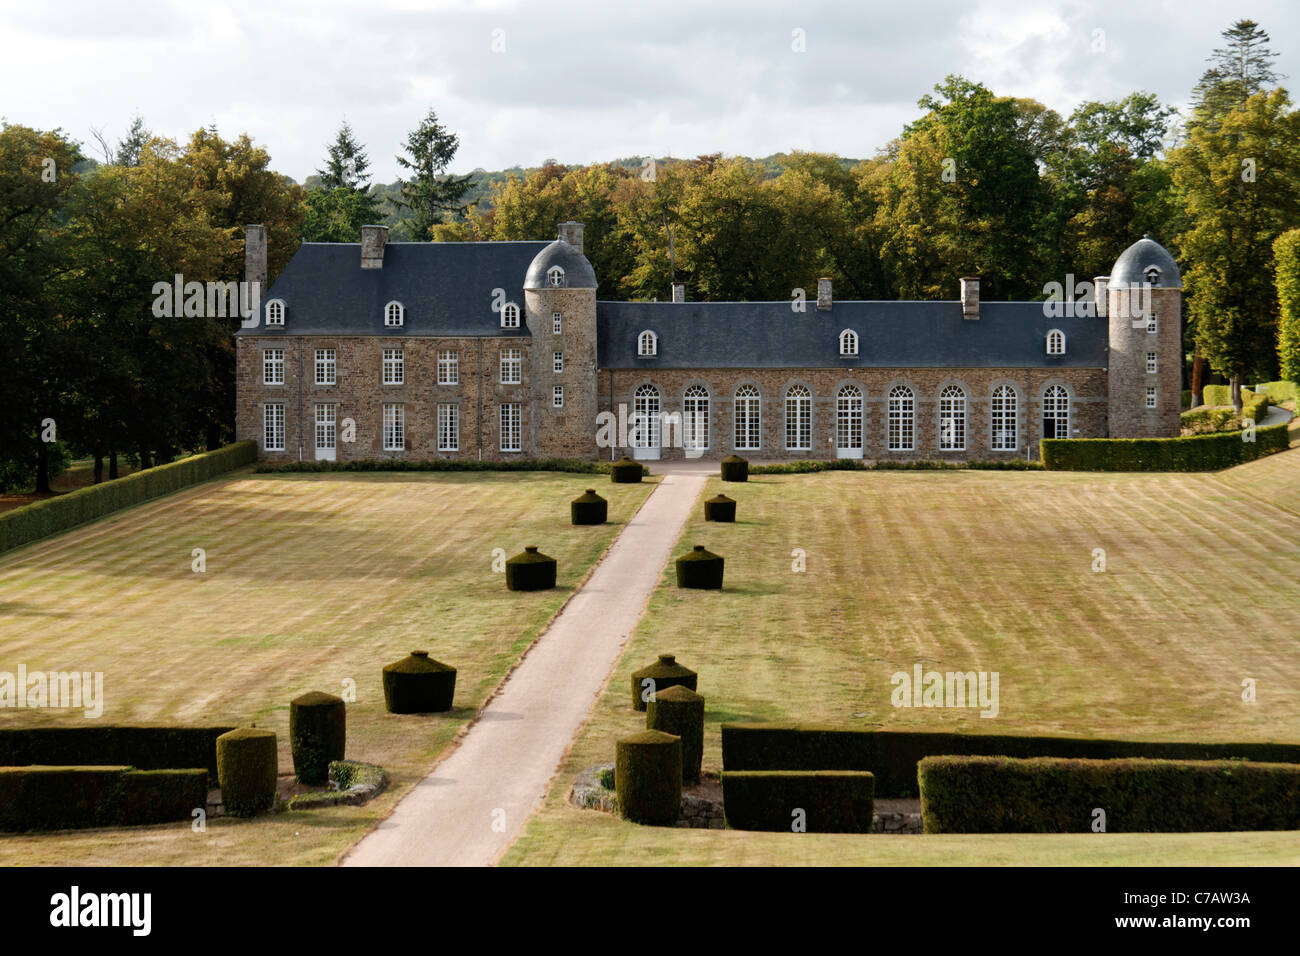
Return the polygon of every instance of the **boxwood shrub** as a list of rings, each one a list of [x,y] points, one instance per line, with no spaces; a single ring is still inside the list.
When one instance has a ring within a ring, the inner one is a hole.
[[[321,692],[313,691],[293,699],[290,705],[290,728],[291,750],[296,777],[299,782],[310,785],[321,785],[328,782],[328,769],[331,762],[344,760],[345,754],[346,732],[346,705],[340,697]]]
[[[1206,434],[1175,438],[1129,439],[1042,439],[1041,454],[1045,467],[1050,470],[1091,471],[1169,471],[1178,472],[1219,470],[1287,449],[1289,442],[1286,423],[1256,429],[1254,442],[1246,441],[1241,433]]]
[[[191,818],[193,809],[206,807],[208,773],[201,768],[142,771],[120,765],[63,766],[38,766],[0,767],[0,831],[27,831],[151,824]]]
[[[123,803],[118,822],[123,825],[144,825],[192,818],[192,810],[206,808],[208,781],[206,770],[197,769],[130,770],[123,775]]]
[[[805,832],[838,833],[870,833],[872,827],[874,782],[872,773],[859,771],[823,770],[819,771],[724,771],[721,776],[726,826],[733,829],[791,832],[797,817],[796,811],[802,810]]]
[[[261,462],[253,469],[257,473],[375,472],[517,472],[542,471],[584,474],[609,474],[612,463],[563,458],[533,459],[512,459],[507,460],[413,459],[360,459],[340,461]],[[643,474],[649,474],[648,469],[642,469]]]
[[[648,730],[616,741],[615,786],[620,815],[633,822],[651,825],[673,825],[680,814],[682,782],[682,750],[680,737],[654,730]]]
[[[1230,761],[1190,761],[1127,759],[1104,760],[939,756],[923,758],[918,767],[924,832],[928,833],[1050,833],[1091,832],[1096,809],[1105,811],[1105,832],[1190,832],[1300,829],[1300,765]]]
[[[212,786],[217,786],[216,743],[218,737],[235,728],[229,727],[144,727],[98,725],[90,727],[0,728],[0,766],[27,765],[125,765],[144,770],[175,768],[203,768],[208,772]]]
[[[273,807],[277,794],[277,745],[275,732],[257,728],[238,728],[220,736],[216,744],[219,779],[222,801],[228,814],[234,816],[250,816]]]

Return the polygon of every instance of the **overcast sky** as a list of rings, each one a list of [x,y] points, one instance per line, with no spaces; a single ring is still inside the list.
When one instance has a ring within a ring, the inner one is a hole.
[[[538,165],[546,158],[577,164],[650,154],[688,157],[707,152],[760,156],[799,148],[870,157],[917,114],[916,101],[948,73],[960,73],[1003,94],[1033,97],[1066,114],[1084,99],[1115,99],[1142,88],[1183,107],[1222,31],[1238,17],[1251,17],[1270,32],[1282,74],[1300,75],[1299,5],[1292,0],[1252,0],[1244,5],[1196,0],[1089,0],[785,3],[744,0],[644,0],[635,3],[387,0],[185,0],[0,2],[0,117],[37,128],[61,127],[96,156],[89,130],[97,126],[116,142],[137,110],[155,133],[184,141],[195,128],[215,123],[225,136],[247,132],[271,153],[273,167],[301,181],[323,163],[324,148],[346,116],[369,153],[376,182],[392,182],[398,174],[394,153],[429,108],[462,140],[454,171]]]

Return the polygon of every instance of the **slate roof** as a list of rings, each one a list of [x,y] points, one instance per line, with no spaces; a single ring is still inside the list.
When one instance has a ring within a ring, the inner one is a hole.
[[[1159,287],[1182,288],[1181,277],[1177,264],[1169,252],[1162,245],[1145,236],[1123,251],[1116,261],[1110,276],[1110,283],[1117,286],[1122,284],[1129,285],[1146,283],[1145,269],[1153,264],[1160,269]]]
[[[790,301],[737,303],[597,302],[598,367],[618,369],[756,368],[1021,367],[1106,368],[1109,321],[1103,317],[1047,317],[1042,302],[981,302],[978,320],[963,319],[960,301],[835,301],[830,311],[819,311],[811,301],[803,314],[792,312]],[[646,329],[658,335],[658,357],[642,358],[637,355],[637,336]],[[859,355],[840,357],[838,334],[848,327],[859,335]],[[1066,354],[1055,357],[1046,355],[1046,334],[1056,328],[1066,335]]]
[[[532,262],[524,279],[524,289],[541,289],[549,286],[546,275],[548,269],[558,264],[565,272],[564,287],[573,288],[593,289],[597,287],[597,279],[592,265],[578,249],[563,239],[557,239],[545,247]]]
[[[294,335],[495,336],[528,334],[523,322],[523,295],[521,282],[534,258],[548,245],[542,241],[509,242],[388,242],[382,269],[360,269],[360,243],[303,243],[262,299],[263,309],[272,298],[285,300],[286,326],[266,327],[264,321],[255,328],[239,330],[242,335]],[[501,329],[499,313],[492,309],[494,289],[503,289],[507,300],[520,306],[521,329]],[[406,306],[404,325],[399,328],[384,327],[384,305],[395,300]]]

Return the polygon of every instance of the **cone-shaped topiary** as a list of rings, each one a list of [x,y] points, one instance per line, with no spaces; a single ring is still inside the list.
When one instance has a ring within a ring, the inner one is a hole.
[[[648,730],[619,740],[616,744],[615,783],[619,812],[625,818],[634,822],[653,825],[673,825],[680,814],[682,783],[682,745],[680,737],[654,730]]]
[[[612,463],[610,474],[612,483],[639,483],[642,479],[642,467],[640,463],[629,459],[626,455],[617,461]]]
[[[706,521],[725,522],[735,522],[736,504],[735,500],[720,494],[704,502],[704,516]]]
[[[721,461],[721,477],[722,481],[743,482],[747,481],[749,464],[747,459],[734,454]]]
[[[646,711],[649,698],[671,686],[683,686],[693,691],[697,688],[697,673],[675,662],[675,655],[661,653],[656,663],[643,668],[633,673],[631,681],[633,708],[638,711]]]
[[[680,737],[682,742],[682,775],[684,783],[694,783],[699,781],[702,761],[705,698],[682,685],[675,685],[657,692],[652,700],[647,701],[647,728],[660,731]]]
[[[599,525],[606,522],[608,503],[592,489],[586,489],[584,494],[572,500],[571,505],[571,524],[576,525]]]
[[[724,566],[724,558],[706,550],[703,545],[695,545],[693,550],[675,560],[677,587],[696,589],[722,589]]]
[[[322,785],[328,783],[328,767],[330,762],[344,759],[346,735],[346,721],[345,702],[340,698],[326,693],[313,691],[291,700],[290,725],[291,748],[295,773],[299,782],[312,785]]]
[[[272,731],[251,727],[235,729],[219,736],[215,742],[219,785],[226,813],[233,816],[251,816],[255,813],[271,809],[275,802],[278,764],[276,735]]]
[[[457,669],[430,658],[425,650],[414,650],[408,657],[383,667],[383,683],[386,707],[389,712],[400,714],[442,712],[452,709]]]
[[[557,560],[540,552],[536,546],[526,546],[524,552],[506,560],[506,584],[508,589],[514,591],[530,591],[547,589],[555,587],[557,572]]]

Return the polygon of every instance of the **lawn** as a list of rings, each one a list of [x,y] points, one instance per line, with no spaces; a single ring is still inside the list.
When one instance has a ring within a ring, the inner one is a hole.
[[[244,823],[214,818],[203,835],[187,825],[0,838],[0,864],[298,864],[331,862],[394,804],[475,713],[653,488],[653,483],[597,486],[610,503],[610,525],[573,528],[567,503],[600,477],[549,473],[445,473],[282,475],[243,474],[210,482],[0,557],[0,669],[103,671],[106,723],[257,724],[279,734],[281,772],[292,769],[287,737],[289,700],[311,689],[339,694],[354,680],[357,700],[348,709],[348,756],[386,766],[395,780],[389,792],[366,807],[272,815]],[[419,647],[458,668],[455,711],[439,716],[398,716],[385,713],[380,668]],[[529,594],[506,592],[503,574],[492,572],[493,549],[513,555],[532,543],[559,560],[558,589]],[[83,722],[79,713],[32,709],[0,711],[0,727]],[[205,549],[206,572],[192,571],[194,548]]]
[[[1038,472],[836,472],[799,476],[760,476],[741,486],[710,482],[705,497],[724,490],[740,502],[735,526],[705,524],[698,512],[684,531],[678,552],[700,542],[728,559],[724,592],[677,591],[667,574],[540,812],[504,859],[509,864],[748,863],[1300,863],[1300,834],[1111,835],[1104,837],[866,837],[667,830],[633,825],[566,805],[565,794],[579,769],[612,760],[615,740],[644,726],[629,705],[629,674],[666,651],[699,672],[699,690],[706,698],[705,769],[721,768],[719,726],[722,721],[788,719],[862,727],[1218,741],[1300,741],[1300,449],[1217,475],[1081,474]],[[894,708],[890,676],[919,662],[929,669],[998,671],[1001,703],[996,718],[982,718],[976,709]],[[1257,703],[1241,701],[1243,678],[1257,681]],[[806,572],[793,571],[796,548],[806,554]]]

